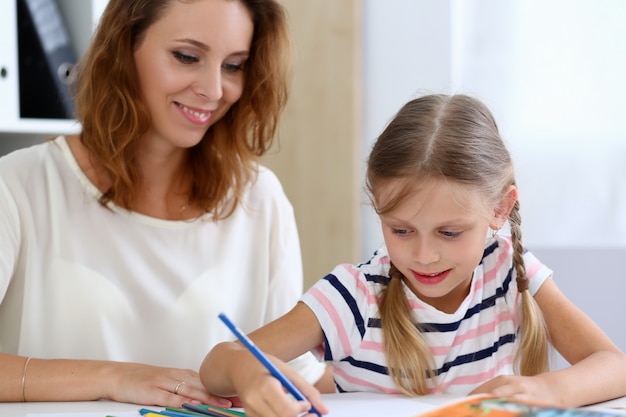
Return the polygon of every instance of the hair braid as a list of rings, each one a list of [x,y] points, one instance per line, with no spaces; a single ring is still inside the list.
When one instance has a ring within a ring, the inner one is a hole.
[[[534,298],[529,292],[529,279],[527,275],[523,257],[524,249],[521,236],[521,217],[519,209],[519,202],[516,202],[509,216],[510,227],[513,247],[513,260],[515,268],[517,286],[522,298],[519,334],[520,340],[519,348],[516,354],[516,361],[521,375],[535,375],[549,370],[549,333],[542,313]]]
[[[434,379],[436,375],[434,360],[426,342],[419,330],[419,324],[414,323],[411,318],[411,310],[406,298],[403,285],[404,275],[391,263],[389,274],[391,279],[388,285],[381,295],[379,310],[383,335],[383,343],[386,356],[389,375],[402,392],[411,396],[427,394],[427,378]]]

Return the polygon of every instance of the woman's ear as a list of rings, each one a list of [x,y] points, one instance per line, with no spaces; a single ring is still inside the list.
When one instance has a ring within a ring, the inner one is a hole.
[[[517,188],[512,184],[507,190],[498,203],[494,209],[493,217],[490,223],[490,227],[495,230],[499,230],[504,224],[509,217],[510,213],[518,199],[518,192]]]

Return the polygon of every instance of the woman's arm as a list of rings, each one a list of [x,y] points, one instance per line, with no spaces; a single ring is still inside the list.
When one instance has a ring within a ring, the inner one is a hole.
[[[570,301],[558,288],[552,279],[547,279],[536,293],[535,298],[544,315],[549,331],[552,344],[556,349],[571,365],[567,368],[545,373],[531,377],[507,376],[495,378],[476,389],[473,393],[488,392],[500,396],[511,396],[522,399],[542,401],[561,406],[574,407],[600,402],[626,395],[626,356],[590,318]]]
[[[104,361],[45,359],[31,358],[26,366],[27,357],[0,353],[0,402],[43,401],[81,401],[103,399],[140,404],[179,407],[184,402],[193,402],[197,401],[222,407],[231,405],[230,401],[209,395],[200,381],[197,372],[190,370],[157,367],[143,364]]]

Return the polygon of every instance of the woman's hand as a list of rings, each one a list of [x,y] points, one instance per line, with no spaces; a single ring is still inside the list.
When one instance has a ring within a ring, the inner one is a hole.
[[[209,394],[200,380],[197,372],[183,369],[158,367],[132,363],[115,363],[113,371],[113,377],[107,390],[109,399],[116,401],[146,405],[153,405],[165,407],[179,407],[184,403],[198,404],[199,403],[221,407],[231,407],[234,399],[226,399]]]

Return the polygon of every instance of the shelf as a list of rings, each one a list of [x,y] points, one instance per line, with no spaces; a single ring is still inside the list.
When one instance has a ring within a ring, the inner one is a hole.
[[[0,56],[0,134],[9,133],[46,134],[72,134],[80,131],[80,124],[74,119],[46,119],[22,117],[20,109],[20,79],[18,47],[18,41],[17,0],[5,0],[0,3],[0,39],[3,39],[3,52]],[[96,24],[106,5],[108,0],[56,0],[64,18],[77,56],[81,57],[87,47]],[[36,100],[38,97],[28,97],[29,100]]]

